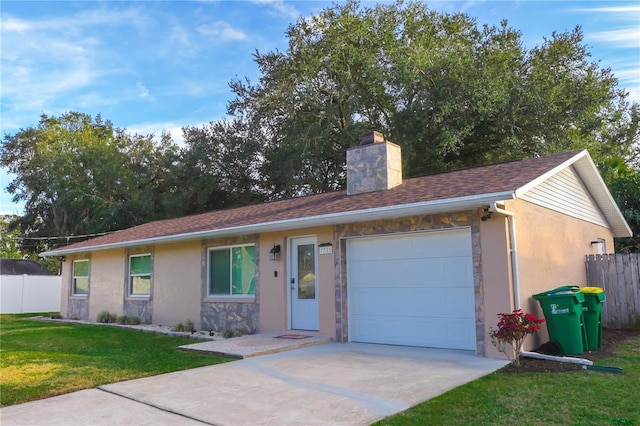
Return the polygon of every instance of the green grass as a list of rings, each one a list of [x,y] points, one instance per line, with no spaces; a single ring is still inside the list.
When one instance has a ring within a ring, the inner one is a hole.
[[[589,371],[578,371],[558,373],[533,373],[511,374],[497,372],[455,389],[403,412],[380,421],[375,425],[521,425],[640,425],[640,338],[620,345],[613,357],[597,362],[596,365],[622,367],[624,374],[617,374]]]
[[[134,378],[154,375],[228,361],[223,358],[179,351],[176,346],[194,342],[192,340],[118,328],[66,323],[31,321],[24,315],[0,315],[0,405],[5,406]],[[598,365],[623,367],[624,375],[590,371],[508,374],[497,372],[453,390],[403,412],[380,421],[377,425],[500,425],[511,424],[542,425],[640,425],[640,339],[621,344],[613,357],[597,362]]]
[[[68,323],[36,321],[26,318],[34,314],[24,315],[0,315],[0,406],[10,405],[94,387],[104,384],[230,361],[224,358],[180,351],[176,347],[195,342],[191,339],[168,336],[126,329]]]

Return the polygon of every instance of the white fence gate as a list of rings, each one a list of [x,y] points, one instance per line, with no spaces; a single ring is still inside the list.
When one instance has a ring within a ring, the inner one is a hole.
[[[0,275],[0,314],[19,313],[59,312],[61,304],[61,276],[14,275]]]

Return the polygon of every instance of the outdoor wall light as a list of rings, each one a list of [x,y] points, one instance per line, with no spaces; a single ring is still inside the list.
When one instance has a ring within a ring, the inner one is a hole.
[[[270,259],[275,261],[280,260],[281,247],[278,243],[278,245],[274,244],[273,248],[270,251]]]

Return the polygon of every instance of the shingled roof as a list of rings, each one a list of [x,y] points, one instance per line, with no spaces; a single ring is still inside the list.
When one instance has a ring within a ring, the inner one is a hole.
[[[388,190],[349,195],[345,190],[287,199],[148,223],[46,252],[42,255],[57,255],[104,249],[205,238],[236,236],[254,233],[406,216],[416,214],[428,214],[486,206],[493,202],[516,198],[517,191],[579,161],[587,161],[585,171],[599,178],[587,151],[578,151],[537,158],[531,158],[407,179],[399,186]],[[614,204],[600,207],[617,209],[605,187],[606,196],[601,201]]]
[[[54,275],[54,273],[49,270],[35,260],[23,259],[0,259],[0,274],[5,275]]]

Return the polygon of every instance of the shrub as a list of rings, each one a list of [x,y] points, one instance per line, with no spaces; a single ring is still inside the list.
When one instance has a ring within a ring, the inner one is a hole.
[[[117,322],[120,324],[127,325],[136,325],[141,324],[142,320],[139,316],[131,316],[131,317],[125,314],[123,315],[122,315],[117,318]]]
[[[174,331],[179,332],[183,332],[187,331],[184,323],[180,321],[181,322],[176,323],[172,329]]]
[[[180,332],[193,332],[195,331],[195,327],[193,322],[194,321],[188,320],[183,323],[184,322],[178,322],[172,329],[173,331]]]
[[[223,338],[228,338],[239,337],[245,334],[246,334],[244,329],[240,326],[239,326],[235,328],[237,329],[225,329],[222,333]]]
[[[104,310],[98,314],[97,318],[97,322],[102,323],[114,323],[118,320],[116,315],[111,313],[107,310]]]
[[[498,314],[499,320],[497,329],[490,328],[489,335],[494,346],[501,352],[505,353],[510,360],[512,359],[515,366],[520,366],[520,351],[527,335],[531,334],[540,329],[540,326],[545,320],[528,313],[524,313],[518,309],[509,314],[503,313]],[[513,358],[510,354],[513,353]]]
[[[225,338],[229,338],[236,337],[236,334],[234,330],[230,329],[226,329],[222,332],[222,336]]]
[[[138,316],[132,316],[134,317],[129,317],[129,321],[128,324],[133,325],[138,325],[142,323],[142,319]]]

